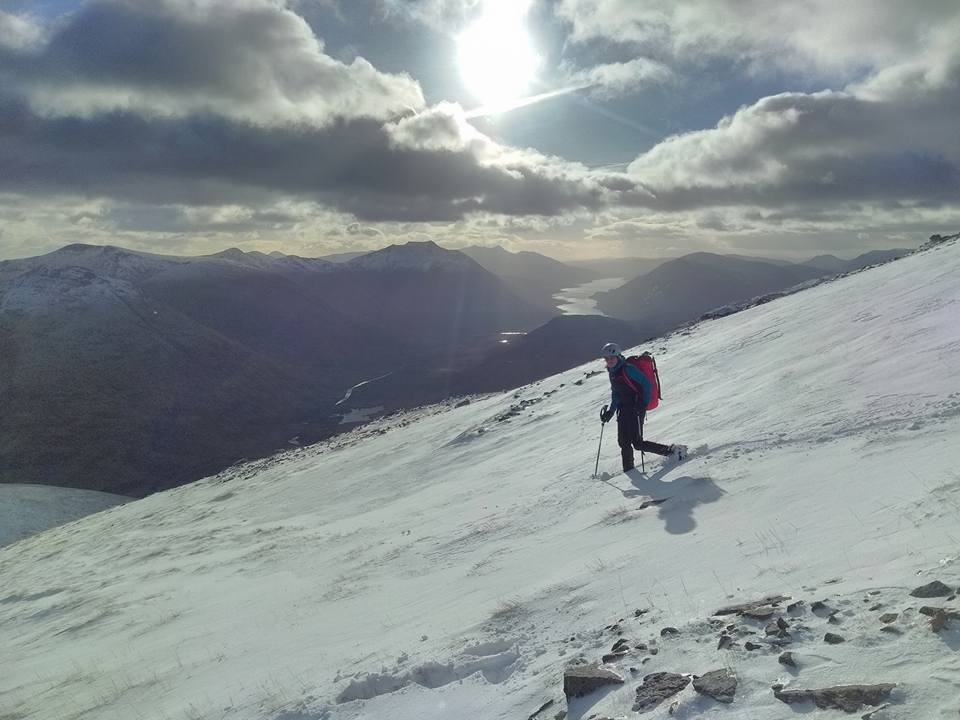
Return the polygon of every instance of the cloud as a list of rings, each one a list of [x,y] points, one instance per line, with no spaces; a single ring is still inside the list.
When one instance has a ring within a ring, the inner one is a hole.
[[[481,4],[481,0],[375,0],[376,5],[383,16],[389,20],[401,19],[420,23],[437,30],[446,31],[452,28],[461,28]]]
[[[35,112],[50,117],[90,116],[115,111],[131,111],[155,117],[187,117],[208,112],[243,121],[264,124],[301,123],[322,126],[343,118],[387,118],[425,106],[419,85],[409,75],[381,73],[361,57],[346,65],[325,54],[322,43],[302,18],[274,0],[157,0],[149,3],[136,0],[89,0],[42,43],[0,44],[0,80],[26,97]],[[17,19],[0,15],[0,37],[9,37]]]
[[[432,109],[419,116],[385,124],[368,118],[343,121],[324,127],[264,127],[215,116],[180,118],[146,118],[128,112],[89,117],[45,117],[34,113],[25,102],[0,105],[0,191],[39,194],[76,193],[79,187],[90,197],[103,196],[134,203],[203,205],[271,203],[285,196],[315,202],[371,220],[451,221],[475,213],[554,215],[583,208],[595,209],[615,201],[617,194],[634,187],[628,178],[591,173],[581,166],[531,151],[501,146],[469,127],[453,106]]]
[[[35,19],[27,15],[16,15],[0,10],[0,52],[4,51],[23,52],[35,47],[40,44],[44,37],[43,28]]]
[[[960,114],[960,49],[945,44],[931,47],[926,54],[887,68],[844,90],[813,93],[784,93],[762,99],[721,120],[715,128],[670,137],[636,159],[628,168],[629,174],[656,195],[656,201],[639,198],[639,204],[676,209],[722,205],[769,206],[810,203],[831,206],[852,202],[914,202],[956,204],[960,177],[960,137],[956,130],[956,119]]]
[[[567,80],[570,84],[581,86],[588,89],[590,94],[600,99],[609,99],[626,95],[648,86],[667,83],[673,76],[673,72],[664,64],[645,58],[635,58],[625,62],[600,64],[587,69],[570,71]]]
[[[923,50],[931,35],[951,24],[955,25],[960,10],[954,0],[931,0],[921,3],[906,3],[901,0],[879,0],[838,3],[833,0],[798,0],[786,4],[757,0],[676,0],[668,3],[657,0],[559,0],[556,15],[569,23],[573,42],[604,40],[644,49],[644,54],[663,53],[679,60],[702,61],[715,56],[756,61],[755,68],[774,67],[808,71],[856,73],[865,68],[878,68],[894,64]]]

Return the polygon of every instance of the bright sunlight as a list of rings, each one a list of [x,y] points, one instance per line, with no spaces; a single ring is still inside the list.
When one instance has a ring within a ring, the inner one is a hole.
[[[458,37],[458,56],[460,72],[467,87],[480,103],[486,106],[507,105],[527,93],[535,76],[540,59],[533,46],[525,25],[525,19],[530,3],[516,0],[489,0],[485,4],[483,15]]]

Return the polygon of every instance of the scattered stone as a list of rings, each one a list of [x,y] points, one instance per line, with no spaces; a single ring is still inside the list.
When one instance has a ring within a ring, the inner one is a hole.
[[[730,670],[722,669],[706,673],[702,676],[694,678],[693,686],[696,691],[723,703],[732,703],[737,689],[737,678]]]
[[[830,608],[824,602],[820,601],[817,601],[811,604],[811,611],[815,614],[821,617],[826,617],[835,612]]]
[[[772,606],[763,606],[748,610],[746,610],[741,614],[745,617],[760,620],[766,620],[772,617],[776,611]]]
[[[624,653],[628,651],[629,647],[629,642],[625,639],[621,638],[615,643],[611,649],[611,653]]]
[[[729,647],[733,644],[733,640],[730,636],[726,634],[722,634],[719,639],[717,649],[725,649]]]
[[[902,631],[898,628],[892,625],[887,625],[879,629],[883,632],[890,634],[899,635],[903,635]]]
[[[791,614],[799,614],[803,612],[805,604],[803,600],[799,600],[788,605],[787,608],[787,612]]]
[[[880,595],[882,591],[878,590],[873,590],[868,593],[868,594],[872,596]]]
[[[941,609],[931,618],[930,622],[931,630],[936,633],[945,628],[952,617],[947,612]]]
[[[829,624],[833,624],[835,625],[840,624],[841,620],[837,617],[838,611],[834,611],[828,616],[827,621]]]
[[[627,655],[627,652],[623,652],[609,653],[602,656],[601,662],[604,664],[614,663],[623,658]]]
[[[643,684],[636,692],[636,699],[632,709],[637,712],[642,712],[652,709],[662,702],[683,690],[690,682],[690,678],[682,675],[666,672],[660,672],[645,676]]]
[[[459,408],[470,405],[472,400],[468,399],[464,399],[455,404],[454,408]]]
[[[582,697],[590,694],[599,688],[609,685],[619,685],[625,682],[624,678],[611,670],[590,664],[567,669],[564,674],[564,693],[566,697]]]
[[[646,644],[640,643],[636,644],[633,648],[639,651],[645,651],[648,649]]]
[[[649,612],[649,610],[647,609],[635,609],[634,614],[634,618],[638,618],[645,614]]]
[[[949,608],[940,607],[922,606],[919,611],[922,614],[932,617],[941,612],[945,613],[953,619],[960,618],[960,612]]]
[[[843,637],[833,633],[826,633],[824,637],[824,641],[829,644],[837,644],[844,643],[845,639]]]
[[[657,655],[659,651],[659,649],[655,647],[654,648],[650,648],[649,651],[651,654],[652,655]]]
[[[869,611],[873,612],[881,609],[885,606],[882,603],[878,603],[869,608]]]
[[[783,665],[795,668],[797,667],[796,663],[793,656],[791,652],[783,652],[778,658],[778,662]]]
[[[749,641],[744,644],[745,650],[751,651],[755,650],[762,649],[763,646],[754,643]]]
[[[777,625],[781,630],[785,630],[789,629],[789,624],[783,617],[777,618]]]
[[[722,608],[712,614],[715,616],[719,616],[735,614],[738,615],[745,615],[748,611],[752,612],[760,608],[767,606],[775,606],[785,601],[790,599],[788,596],[771,596],[758,601],[739,604]]]
[[[769,636],[771,635],[775,635],[781,631],[781,630],[777,623],[774,622],[769,624],[765,628],[765,634]]]
[[[882,615],[881,615],[879,619],[881,623],[888,624],[895,622],[898,619],[899,615],[898,613],[887,613]]]
[[[679,635],[680,631],[676,628],[672,627],[664,627],[660,633],[661,637],[665,637],[669,635]]]
[[[934,581],[926,585],[917,588],[910,592],[910,596],[921,598],[944,597],[951,595],[954,591],[940,581]]]
[[[875,685],[860,685],[838,686],[814,690],[788,690],[774,687],[774,694],[777,699],[790,705],[809,701],[813,701],[817,707],[824,709],[833,708],[839,709],[850,713],[855,712],[865,705],[877,706],[887,699],[896,684],[886,683]]]

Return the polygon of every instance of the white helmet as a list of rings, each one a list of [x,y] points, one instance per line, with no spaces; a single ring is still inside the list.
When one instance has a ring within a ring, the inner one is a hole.
[[[605,358],[610,357],[619,357],[622,353],[620,346],[615,343],[608,343],[603,346],[601,353],[601,357]]]

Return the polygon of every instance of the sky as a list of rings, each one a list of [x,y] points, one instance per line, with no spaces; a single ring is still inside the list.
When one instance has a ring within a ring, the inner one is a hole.
[[[0,4],[0,259],[40,254],[72,242],[107,243],[162,253],[202,254],[230,247],[314,256],[430,239],[452,248],[478,244],[541,252],[561,259],[672,255],[701,250],[805,259],[825,251],[848,257],[871,249],[915,246],[932,234],[960,230],[960,45],[960,8],[954,0],[771,3],[747,0],[7,0]]]
[[[548,699],[554,702],[535,720],[607,718],[650,720],[761,720],[862,718],[866,712],[814,711],[812,703],[788,709],[771,691],[777,681],[794,690],[866,683],[898,684],[877,720],[956,719],[960,672],[960,618],[935,633],[921,606],[960,609],[957,599],[910,597],[911,590],[934,581],[959,587],[960,434],[960,243],[954,242],[686,329],[647,346],[657,354],[664,399],[645,421],[647,439],[690,445],[691,455],[680,465],[648,453],[645,472],[621,473],[615,427],[602,432],[597,414],[611,390],[600,359],[515,390],[403,412],[322,443],[233,467],[216,476],[138,500],[0,548],[0,645],[9,659],[0,675],[0,713],[21,720],[422,720],[530,718]],[[703,699],[690,687],[644,716],[630,711],[645,675],[660,672],[701,674],[726,667],[739,678],[736,699],[728,706]],[[623,685],[566,703],[561,675],[579,659],[596,664],[622,636],[632,652],[605,665],[625,678]],[[713,616],[720,608],[774,595],[789,597],[768,620]],[[764,627],[781,616],[789,624],[790,646],[772,647]],[[19,508],[15,497],[0,506],[0,520]],[[777,663],[783,649],[794,654],[795,670]],[[727,623],[736,646],[718,646]],[[845,638],[841,645],[826,644],[827,631]]]

